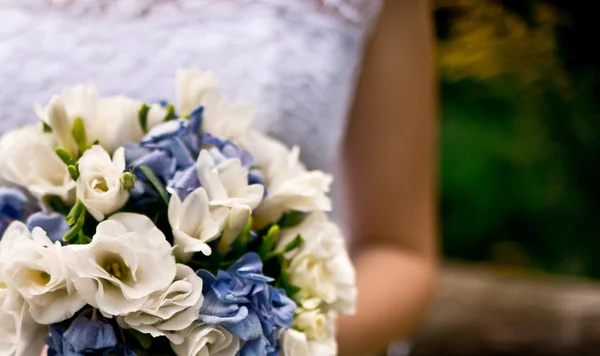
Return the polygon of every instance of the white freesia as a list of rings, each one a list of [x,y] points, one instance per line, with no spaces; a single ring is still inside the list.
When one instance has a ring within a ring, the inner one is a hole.
[[[222,230],[223,223],[228,213],[228,208],[220,208],[210,209],[208,197],[204,188],[201,187],[195,190],[186,197],[183,202],[175,191],[170,189],[171,196],[169,204],[168,213],[169,222],[173,231],[175,249],[174,254],[184,262],[188,262],[196,252],[201,252],[208,257],[212,252],[208,242],[212,241],[218,237]]]
[[[189,113],[196,107],[201,105],[204,107],[203,120],[203,127],[206,132],[230,139],[242,136],[248,128],[254,115],[254,107],[250,105],[231,105],[227,103],[223,95],[216,90],[218,83],[218,78],[213,72],[205,72],[195,69],[181,70],[177,72],[177,91],[178,107],[181,113],[185,114]]]
[[[120,178],[125,169],[125,158],[124,149],[120,148],[115,151],[112,160],[108,153],[99,144],[87,149],[79,161],[79,167],[80,175],[76,182],[77,188],[77,196],[86,207],[88,211],[96,220],[100,221],[104,220],[105,215],[109,214],[121,208],[126,203],[129,198],[129,191],[124,188],[121,183]]]
[[[197,69],[182,69],[177,71],[176,76],[176,93],[178,109],[181,113],[188,114],[194,109],[202,103],[204,98],[207,93],[216,89],[219,81],[217,76],[215,73],[208,71],[201,71]]]
[[[171,342],[172,349],[177,356],[235,356],[240,348],[240,340],[224,328],[206,325],[195,321],[194,324],[182,332],[181,343],[177,343]]]
[[[6,285],[0,282],[0,356],[26,356],[39,355],[43,347],[48,330],[46,326],[35,323],[29,314],[28,306],[20,295],[15,290],[6,288]]]
[[[223,161],[216,165],[210,153],[206,150],[201,150],[197,163],[198,175],[201,185],[205,188],[209,198],[211,206],[233,207],[237,205],[247,206],[251,210],[256,208],[262,200],[264,192],[264,187],[258,184],[248,185],[248,169],[243,167],[239,159],[228,159]]]
[[[84,300],[107,316],[125,315],[134,312],[139,311],[153,293],[165,290],[172,284],[176,274],[176,263],[171,251],[171,247],[164,235],[147,216],[128,213],[119,213],[100,223],[91,243],[84,246],[74,246],[74,285]]]
[[[126,142],[138,142],[143,137],[144,133],[140,124],[138,114],[143,102],[122,96],[112,97],[99,97],[97,90],[93,85],[80,85],[66,88],[61,94],[52,98],[46,108],[36,105],[36,111],[41,120],[50,126],[61,147],[70,153],[75,154],[75,144],[72,134],[72,129],[75,119],[79,117],[83,120],[89,144],[97,140],[106,150],[112,153]],[[166,112],[159,104],[151,106],[148,113],[147,128],[151,128],[163,121],[166,116]]]
[[[36,125],[29,125],[7,132],[0,141],[0,175],[3,180],[15,185],[24,187],[39,199],[46,195],[56,195],[67,201],[72,200],[75,184],[70,175],[66,166],[55,153],[56,140],[52,135],[43,133],[41,128]]]
[[[202,293],[203,282],[190,267],[182,264],[177,264],[177,273],[174,282],[165,290],[154,293],[139,310],[118,319],[120,325],[138,330],[143,333],[149,334],[153,337],[167,336],[173,342],[180,344],[184,341],[178,332],[185,329],[198,319],[199,311],[204,299]]]
[[[331,211],[331,201],[328,194],[333,180],[332,176],[321,171],[307,171],[299,159],[300,151],[297,146],[288,151],[281,143],[256,132],[249,132],[242,141],[242,146],[250,152],[256,161],[256,165],[261,171],[265,178],[265,184],[268,194],[253,214],[264,223],[272,222],[278,219],[284,212],[293,211],[309,212],[314,211]]]
[[[0,256],[2,260],[0,264],[1,274],[9,286],[18,290],[29,306],[29,310],[33,319],[40,324],[50,324],[64,321],[72,316],[86,304],[76,291],[71,281],[71,272],[68,267],[69,259],[68,251],[61,246],[59,242],[53,244],[44,231],[40,228],[34,228],[31,233],[25,224],[13,221],[0,242]]]
[[[279,247],[280,249],[292,241],[296,236],[301,235],[304,239],[303,245],[297,250],[292,252],[289,266],[290,282],[301,289],[295,297],[298,301],[314,298],[320,299],[329,304],[331,308],[345,314],[353,313],[355,308],[356,296],[355,271],[347,252],[343,238],[337,225],[328,220],[327,216],[321,212],[316,212],[310,214],[300,225],[294,228],[282,230]]]

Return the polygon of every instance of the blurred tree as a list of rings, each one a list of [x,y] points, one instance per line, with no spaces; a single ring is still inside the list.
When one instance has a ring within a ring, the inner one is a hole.
[[[575,35],[586,37],[589,44],[593,32],[582,34],[573,24],[590,31],[596,25],[583,3],[554,0],[548,1],[438,0],[435,14],[439,40],[438,51],[442,93],[442,217],[445,253],[450,256],[472,260],[492,260],[541,268],[551,271],[600,277],[600,259],[595,258],[595,251],[600,251],[600,225],[595,222],[600,213],[599,163],[600,157],[600,123],[596,101],[598,61],[584,57],[589,53],[588,45]]]

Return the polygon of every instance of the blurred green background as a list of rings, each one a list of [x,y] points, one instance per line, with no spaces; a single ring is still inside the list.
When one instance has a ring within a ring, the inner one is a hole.
[[[441,150],[443,250],[447,257],[475,261],[490,261],[558,273],[600,277],[600,139],[600,105],[596,99],[599,93],[600,53],[597,49],[598,18],[590,2],[567,0],[437,0],[435,13],[438,41],[437,52],[441,82],[442,116]]]

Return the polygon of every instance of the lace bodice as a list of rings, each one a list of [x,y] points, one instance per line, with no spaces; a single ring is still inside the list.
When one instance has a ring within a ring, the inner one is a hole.
[[[146,100],[174,99],[174,75],[177,68],[194,67],[213,70],[220,76],[222,89],[233,101],[257,103],[256,127],[272,134],[290,145],[297,144],[302,148],[302,159],[311,167],[331,171],[347,114],[365,38],[379,10],[380,0],[0,0],[0,132],[10,127],[36,120],[32,107],[35,102],[43,103],[65,86],[80,83],[95,83],[103,95],[123,94]]]

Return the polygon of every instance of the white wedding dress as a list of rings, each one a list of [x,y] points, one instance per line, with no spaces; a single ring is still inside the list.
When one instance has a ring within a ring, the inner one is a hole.
[[[311,168],[333,171],[337,147],[344,130],[365,41],[381,7],[383,0],[0,0],[0,133],[11,127],[37,120],[32,108],[35,102],[44,103],[65,86],[82,83],[95,83],[103,95],[123,94],[145,100],[174,99],[174,73],[178,68],[195,67],[214,71],[221,77],[221,88],[232,101],[256,103],[258,112],[253,126],[277,137],[289,145],[299,145],[302,150],[302,160]]]

